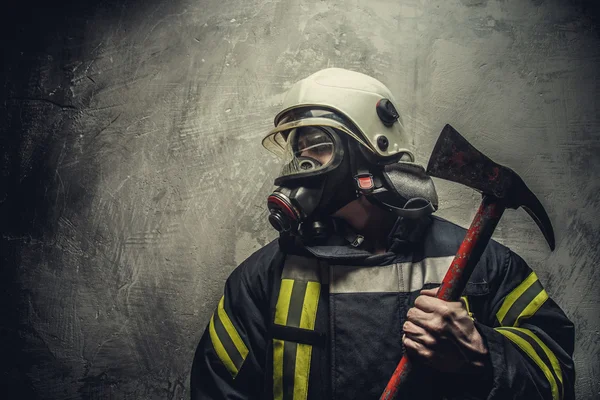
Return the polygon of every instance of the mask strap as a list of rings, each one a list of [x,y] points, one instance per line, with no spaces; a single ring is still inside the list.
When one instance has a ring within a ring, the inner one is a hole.
[[[403,207],[399,207],[385,202],[373,196],[368,199],[383,207],[395,213],[396,215],[410,219],[417,219],[431,214],[436,211],[436,207],[429,200],[422,198],[413,198],[407,201]]]

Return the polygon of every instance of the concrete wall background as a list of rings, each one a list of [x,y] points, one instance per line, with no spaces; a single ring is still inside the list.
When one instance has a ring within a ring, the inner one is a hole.
[[[414,133],[414,150],[424,164],[443,125],[449,122],[481,150],[517,171],[544,203],[556,230],[557,250],[550,253],[532,221],[521,211],[506,213],[495,237],[521,254],[538,273],[550,294],[576,323],[577,398],[600,398],[600,294],[597,290],[600,236],[598,214],[600,182],[595,175],[600,167],[599,103],[600,51],[597,18],[591,2],[550,0],[470,0],[200,1],[181,0],[168,2],[95,2],[73,5],[22,3],[14,13],[5,13],[1,177],[0,184],[2,277],[2,383],[26,398],[55,399],[88,398],[180,399],[188,396],[190,366],[195,346],[219,298],[224,281],[238,263],[276,236],[266,220],[266,202],[278,164],[259,145],[288,86],[318,69],[334,65],[368,73],[387,83],[396,95],[405,125]],[[477,193],[437,180],[441,204],[440,215],[467,226],[479,201]]]

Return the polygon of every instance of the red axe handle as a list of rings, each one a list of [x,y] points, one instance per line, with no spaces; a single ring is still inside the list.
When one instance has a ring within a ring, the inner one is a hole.
[[[489,196],[484,196],[481,204],[442,282],[436,297],[448,301],[458,301],[473,271],[488,243],[505,209],[505,205],[499,199]],[[379,400],[393,400],[406,379],[411,369],[411,364],[408,357],[404,355],[395,370]]]

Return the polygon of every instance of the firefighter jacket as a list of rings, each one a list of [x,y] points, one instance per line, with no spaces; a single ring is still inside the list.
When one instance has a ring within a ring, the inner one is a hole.
[[[191,396],[193,400],[216,399],[295,399],[378,399],[403,354],[401,341],[406,314],[422,288],[439,286],[465,234],[464,229],[440,218],[429,216],[416,222],[398,219],[388,238],[388,252],[376,255],[353,247],[341,237],[332,236],[327,245],[295,246],[281,240],[272,242],[256,252],[235,269],[226,282],[224,292],[196,350],[191,373]],[[518,255],[499,243],[490,241],[463,293],[463,300],[489,350],[489,369],[482,375],[442,374],[417,364],[399,399],[507,399],[548,400],[573,399],[574,371],[572,356],[574,344],[574,327],[559,307],[550,297],[536,275]]]

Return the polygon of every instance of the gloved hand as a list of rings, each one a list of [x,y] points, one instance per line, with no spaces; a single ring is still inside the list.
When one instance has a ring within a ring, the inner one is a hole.
[[[402,339],[408,356],[411,361],[425,364],[441,372],[468,373],[483,373],[490,362],[487,348],[473,321],[462,302],[448,302],[435,297],[439,288],[421,291],[415,302],[415,307],[408,310],[406,322],[403,327],[405,333]]]

